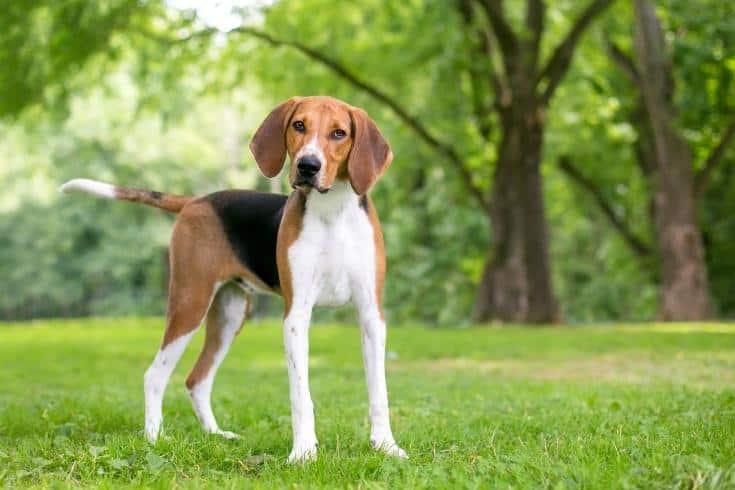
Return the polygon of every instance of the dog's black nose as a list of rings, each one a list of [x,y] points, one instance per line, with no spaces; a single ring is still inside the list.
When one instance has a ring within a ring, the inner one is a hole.
[[[307,155],[298,159],[297,164],[297,168],[300,175],[304,177],[313,177],[319,171],[321,167],[321,163],[317,157],[311,155]]]

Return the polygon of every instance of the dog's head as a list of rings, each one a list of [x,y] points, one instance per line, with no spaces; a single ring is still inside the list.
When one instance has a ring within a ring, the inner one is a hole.
[[[266,118],[256,132],[250,144],[250,148],[261,171],[268,177],[274,177],[282,170],[287,153],[291,161],[289,180],[291,186],[307,192],[313,188],[322,193],[328,192],[337,179],[348,179],[355,192],[360,195],[365,194],[391,163],[393,156],[389,145],[371,118],[362,110],[330,97],[316,96],[312,97],[294,97],[280,104]]]

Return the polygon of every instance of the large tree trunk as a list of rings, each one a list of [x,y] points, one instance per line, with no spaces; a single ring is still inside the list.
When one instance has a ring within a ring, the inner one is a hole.
[[[707,318],[712,314],[701,233],[698,223],[694,185],[692,155],[686,143],[673,126],[675,115],[671,94],[673,89],[670,64],[667,58],[663,34],[653,6],[648,0],[635,0],[635,45],[639,66],[641,90],[653,133],[656,161],[654,209],[655,226],[661,262],[661,282],[659,318],[666,320],[693,320]]]
[[[505,15],[502,1],[473,2],[465,0],[458,3],[461,14],[478,39],[477,46],[487,65],[474,65],[470,73],[474,82],[487,75],[489,88],[495,95],[494,108],[500,122],[502,133],[492,190],[490,207],[492,247],[483,274],[474,312],[475,319],[481,321],[492,320],[515,321],[533,323],[549,323],[558,321],[560,316],[557,302],[553,294],[549,261],[547,228],[540,170],[544,131],[544,111],[569,67],[578,41],[591,22],[609,6],[612,0],[591,0],[545,62],[541,64],[541,42],[544,32],[546,7],[544,0],[527,0],[523,31],[515,32]],[[473,83],[473,108],[483,121],[485,106],[481,93],[477,92],[478,83]],[[483,9],[490,30],[473,20],[474,6]],[[502,73],[492,60],[495,47],[499,48]],[[481,133],[487,137],[491,132],[481,129]]]
[[[559,320],[558,305],[553,294],[549,267],[548,244],[540,166],[543,140],[543,124],[540,107],[532,97],[517,97],[514,105],[501,112],[502,136],[497,167],[494,176],[491,209],[491,232],[492,244],[478,292],[473,318],[480,322],[495,319],[503,321],[535,323],[550,323]]]
[[[673,153],[668,153],[668,167],[659,172],[655,196],[655,213],[657,239],[661,260],[661,276],[659,318],[663,320],[695,320],[708,318],[712,315],[701,230],[697,222],[695,201],[693,193],[691,165],[691,158],[688,148],[677,143],[677,139],[666,139],[664,145]],[[657,148],[661,149],[661,143],[657,143]]]
[[[500,320],[506,322],[525,322],[528,316],[529,297],[524,256],[524,241],[522,217],[519,192],[520,170],[510,158],[504,158],[506,143],[501,148],[501,157],[496,168],[493,183],[490,224],[491,234],[491,245],[478,291],[473,316],[476,321]]]
[[[533,323],[548,323],[560,321],[558,305],[553,293],[548,246],[548,235],[541,173],[540,168],[543,140],[543,128],[541,119],[542,109],[536,106],[523,116],[529,120],[521,139],[523,178],[520,183],[522,191],[521,196],[524,236],[524,255],[526,267],[526,278],[529,288],[529,306],[527,321]]]

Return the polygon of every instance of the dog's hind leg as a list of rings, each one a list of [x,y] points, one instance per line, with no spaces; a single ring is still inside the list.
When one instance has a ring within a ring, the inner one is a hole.
[[[173,281],[170,290],[166,329],[161,347],[152,363],[144,375],[145,417],[145,431],[147,439],[151,442],[155,442],[159,436],[162,420],[162,404],[165,390],[171,375],[192,336],[201,323],[208,310],[212,298],[216,290],[216,285],[212,282],[201,283],[196,287],[176,287],[177,282]]]
[[[220,435],[228,439],[238,437],[234,433],[220,429],[212,410],[211,403],[211,395],[214,378],[235,337],[241,328],[248,309],[248,299],[244,292],[237,286],[233,284],[227,284],[220,289],[209,310],[206,322],[206,337],[201,353],[186,382],[194,410],[205,432]]]

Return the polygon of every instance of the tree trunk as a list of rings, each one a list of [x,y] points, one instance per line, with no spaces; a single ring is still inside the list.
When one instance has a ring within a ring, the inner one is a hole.
[[[497,320],[513,322],[538,323],[551,323],[559,320],[558,306],[552,290],[548,251],[548,243],[540,168],[543,140],[543,124],[540,107],[532,97],[517,98],[516,103],[501,112],[502,136],[497,167],[494,176],[491,209],[491,227],[492,247],[486,263],[475,306],[474,317],[477,321]]]
[[[661,280],[659,317],[664,320],[693,320],[707,318],[712,314],[701,233],[697,217],[697,205],[694,193],[693,162],[690,150],[673,125],[675,112],[672,101],[673,83],[670,64],[667,58],[663,34],[653,6],[648,0],[635,0],[635,46],[639,65],[641,92],[650,121],[654,141],[656,161],[654,209],[655,226],[661,262]]]
[[[591,0],[543,65],[539,65],[546,7],[543,0],[526,1],[525,24],[521,33],[515,32],[504,13],[503,2],[497,1],[476,2],[475,6],[483,10],[489,25],[489,30],[482,27],[483,23],[473,23],[473,3],[466,0],[459,3],[460,12],[469,28],[478,29],[480,56],[487,57],[485,70],[470,70],[474,82],[487,72],[489,89],[495,93],[494,108],[500,122],[502,133],[491,196],[490,213],[493,246],[486,263],[474,311],[475,319],[481,321],[494,319],[535,323],[550,323],[560,320],[558,304],[553,294],[548,251],[548,239],[540,165],[542,154],[544,130],[544,110],[569,67],[579,39],[591,22],[611,4],[613,0]],[[484,105],[476,90],[473,98],[475,113],[482,116]],[[503,66],[501,74],[492,59],[495,46],[499,49]],[[489,131],[480,128],[483,135],[490,135]]]
[[[560,321],[560,314],[557,301],[553,294],[548,246],[548,235],[542,181],[540,170],[543,140],[542,111],[538,106],[523,115],[529,119],[521,140],[523,175],[521,180],[524,238],[524,253],[526,268],[526,279],[529,286],[529,309],[526,320],[531,323],[551,323]]]
[[[518,181],[520,169],[508,158],[504,158],[506,143],[501,148],[501,157],[496,168],[493,183],[490,224],[491,236],[491,246],[485,264],[482,278],[477,295],[473,317],[477,321],[499,320],[506,322],[523,322],[527,320],[529,295],[524,257],[524,242]]]
[[[691,167],[691,158],[687,148],[681,148],[682,154],[670,156],[669,165],[680,168],[659,172],[655,200],[655,209],[657,238],[661,259],[661,281],[659,315],[659,319],[680,321],[706,319],[710,317],[712,313],[701,233],[696,217],[696,205],[693,194]],[[689,171],[684,172],[684,165],[688,165]]]

